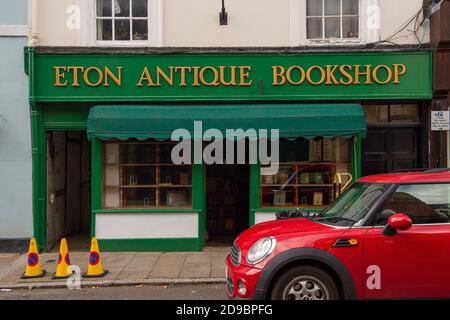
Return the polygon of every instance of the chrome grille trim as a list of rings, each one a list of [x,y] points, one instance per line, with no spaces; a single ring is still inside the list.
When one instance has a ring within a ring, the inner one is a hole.
[[[233,245],[232,245],[230,258],[232,263],[237,266],[240,265],[241,261],[241,252],[239,248],[235,242],[233,242]]]

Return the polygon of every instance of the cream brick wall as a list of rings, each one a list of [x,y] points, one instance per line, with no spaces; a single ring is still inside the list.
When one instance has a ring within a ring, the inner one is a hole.
[[[162,45],[170,47],[184,46],[195,47],[214,47],[221,46],[225,47],[242,46],[292,46],[292,16],[291,12],[294,2],[303,0],[225,0],[228,17],[228,26],[220,26],[218,14],[221,7],[221,0],[160,0],[162,4],[163,19],[162,26]],[[95,45],[95,34],[93,19],[94,0],[28,0],[38,2],[37,19],[38,46],[72,46]],[[381,28],[378,39],[385,39],[397,30],[421,8],[422,0],[379,0],[381,12]],[[80,30],[71,30],[67,28],[66,23],[68,16],[66,9],[72,5],[79,5],[82,23]],[[406,30],[395,37],[395,42],[400,44],[417,43],[415,37]],[[424,42],[428,42],[428,34],[423,38]],[[30,20],[34,19],[30,12]],[[422,30],[418,36],[422,38]]]

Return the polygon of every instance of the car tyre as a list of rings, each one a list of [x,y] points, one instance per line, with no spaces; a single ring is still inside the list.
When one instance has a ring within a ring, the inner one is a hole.
[[[323,270],[319,268],[311,266],[296,266],[286,271],[277,278],[270,295],[270,300],[335,300],[339,299],[339,292],[335,282],[329,274]]]

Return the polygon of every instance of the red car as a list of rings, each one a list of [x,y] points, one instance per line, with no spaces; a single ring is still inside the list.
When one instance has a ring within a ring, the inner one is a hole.
[[[258,224],[239,235],[226,259],[227,271],[227,291],[230,298],[304,300],[412,298],[450,298],[450,169],[435,169],[422,172],[386,174],[364,177],[347,190],[327,209],[315,217],[306,215],[298,218],[284,219]]]

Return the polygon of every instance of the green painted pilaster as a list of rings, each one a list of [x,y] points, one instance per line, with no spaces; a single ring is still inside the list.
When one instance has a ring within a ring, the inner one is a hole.
[[[205,166],[202,164],[192,164],[192,193],[193,209],[198,211],[199,215],[198,224],[199,247],[196,249],[201,250],[206,242],[206,211],[205,194],[206,190],[205,183]]]
[[[94,211],[102,209],[102,143],[99,139],[95,138],[91,142],[91,237],[95,236],[95,216]]]

